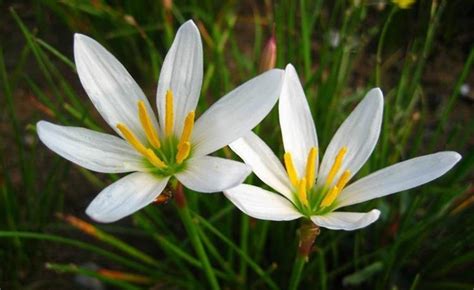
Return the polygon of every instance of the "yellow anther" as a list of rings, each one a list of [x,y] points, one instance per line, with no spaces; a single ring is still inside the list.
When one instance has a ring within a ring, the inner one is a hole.
[[[168,137],[172,134],[174,123],[174,111],[173,98],[173,94],[171,90],[166,91],[166,102],[165,107],[166,105],[165,118],[165,133]]]
[[[322,201],[320,205],[321,208],[326,207],[332,205],[332,204],[338,195],[339,191],[339,188],[336,186],[334,186],[326,195]]]
[[[161,169],[166,167],[166,163],[165,163],[156,155],[152,149],[147,149],[146,152],[145,156],[150,162],[151,163],[158,168],[160,168]]]
[[[189,142],[194,125],[195,114],[194,111],[190,111],[192,112],[189,112],[185,119],[183,130],[182,132],[178,146],[178,148],[182,146],[183,146],[184,143]]]
[[[180,164],[189,156],[191,148],[191,146],[190,142],[184,142],[181,147],[180,145],[178,148],[178,152],[176,156],[176,161],[179,165]]]
[[[307,158],[306,169],[306,174],[307,190],[311,190],[314,184],[315,175],[316,169],[316,159],[318,150],[316,147],[312,147],[309,153]]]
[[[336,185],[337,188],[339,188],[339,191],[343,191],[342,190],[345,186],[349,180],[350,178],[350,174],[351,174],[350,170],[345,170],[344,172],[339,179]]]
[[[290,181],[294,187],[294,188],[298,188],[299,184],[298,177],[298,175],[295,168],[292,157],[290,152],[286,152],[284,155],[284,161],[286,168]]]
[[[123,136],[128,142],[131,145],[140,153],[145,156],[146,156],[147,152],[147,149],[136,137],[126,126],[125,124],[120,123],[115,126],[119,129]]]
[[[151,145],[155,148],[160,148],[160,142],[158,137],[156,128],[153,125],[147,111],[144,101],[140,100],[138,103],[138,107],[139,117],[141,124],[145,132],[147,138]]]
[[[333,181],[342,164],[343,159],[347,152],[347,148],[348,147],[344,146],[339,151],[331,168],[327,177],[326,182],[327,185],[330,185]]]
[[[304,206],[308,206],[307,191],[306,183],[307,185],[306,178],[302,178],[299,183],[298,190],[299,199]]]
[[[138,152],[144,156],[155,166],[159,168],[163,168],[167,165],[162,161],[159,158],[151,149],[145,147],[128,128],[124,124],[120,123],[115,126],[119,129],[123,136],[128,142],[131,146],[135,148]]]

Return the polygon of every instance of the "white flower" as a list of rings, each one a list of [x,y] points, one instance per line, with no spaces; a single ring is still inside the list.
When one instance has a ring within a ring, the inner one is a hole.
[[[461,156],[455,152],[441,152],[404,161],[375,172],[347,186],[348,182],[359,170],[371,155],[379,136],[381,126],[383,109],[383,94],[378,88],[372,89],[338,129],[328,146],[320,165],[318,159],[318,143],[316,131],[309,107],[294,67],[288,64],[285,74],[285,78],[279,103],[279,115],[285,154],[284,158],[286,170],[272,151],[258,136],[251,132],[242,138],[229,145],[251,168],[260,179],[279,194],[255,186],[243,184],[223,192],[242,211],[255,218],[269,220],[291,220],[304,217],[312,220],[316,225],[330,229],[353,230],[367,226],[378,219],[380,212],[377,208],[365,213],[335,211],[342,207],[359,203],[415,187],[428,182],[444,174],[460,160]]]
[[[172,175],[187,187],[198,192],[218,192],[241,184],[251,171],[243,163],[207,155],[241,137],[259,123],[275,104],[278,98],[283,77],[283,70],[271,70],[245,83],[223,97],[212,106],[194,123],[194,111],[197,105],[203,78],[203,50],[199,31],[191,20],[181,26],[164,61],[158,84],[157,101],[159,122],[156,118],[144,93],[119,61],[96,41],[84,35],[76,34],[74,44],[74,56],[81,83],[98,111],[121,138],[112,135],[96,132],[83,128],[59,126],[45,121],[38,122],[37,129],[41,141],[52,150],[63,157],[90,170],[106,173],[118,173],[133,172],[107,187],[92,201],[86,211],[89,216],[100,222],[112,222],[131,214],[154,201],[161,193]]]

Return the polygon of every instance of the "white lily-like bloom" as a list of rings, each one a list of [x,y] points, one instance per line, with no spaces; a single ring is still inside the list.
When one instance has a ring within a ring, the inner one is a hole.
[[[116,173],[135,172],[124,177],[102,190],[87,208],[86,213],[96,221],[113,222],[133,213],[151,203],[160,195],[171,177],[177,178],[184,186],[199,192],[218,192],[241,184],[250,173],[250,169],[243,163],[207,155],[243,136],[263,119],[276,103],[280,93],[284,70],[271,70],[245,83],[223,97],[213,105],[194,123],[195,111],[199,98],[203,77],[203,52],[201,39],[198,29],[192,21],[187,21],[179,29],[172,45],[164,61],[159,80],[156,97],[159,120],[158,122],[145,95],[121,63],[99,43],[84,35],[76,34],[74,40],[74,57],[81,83],[97,110],[120,137],[92,131],[84,128],[59,126],[45,121],[37,122],[37,132],[42,142],[59,155],[87,169],[104,173]]]
[[[279,102],[279,116],[285,153],[284,158],[286,169],[272,151],[258,136],[251,132],[229,145],[252,169],[257,176],[277,193],[244,183],[223,193],[243,212],[257,219],[272,220],[292,220],[302,217],[310,219],[318,226],[337,230],[353,230],[368,226],[379,218],[380,210],[374,209],[366,213],[337,211],[342,207],[360,203],[421,185],[441,176],[454,166],[462,158],[457,152],[441,152],[407,160],[377,171],[347,186],[350,180],[366,162],[374,149],[380,133],[383,110],[383,95],[379,88],[370,90],[365,97],[338,129],[328,146],[320,165],[318,159],[318,141],[314,122],[303,89],[293,66],[289,64],[286,69],[282,92]]]

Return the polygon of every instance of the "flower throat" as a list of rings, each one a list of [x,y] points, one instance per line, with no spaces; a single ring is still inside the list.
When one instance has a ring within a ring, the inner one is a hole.
[[[147,140],[147,144],[143,144],[125,124],[119,122],[116,126],[123,136],[132,147],[144,157],[152,172],[162,175],[168,175],[178,171],[184,167],[185,160],[190,156],[191,150],[191,145],[190,140],[194,124],[195,115],[194,111],[189,112],[186,117],[181,135],[179,139],[173,134],[175,116],[174,115],[174,99],[172,91],[168,90],[165,97],[165,117],[164,136],[160,137],[157,129],[153,124],[145,104],[142,100],[138,101],[138,111],[139,119]]]
[[[309,215],[329,212],[335,206],[334,202],[349,180],[351,174],[350,170],[345,170],[341,175],[335,185],[332,185],[335,178],[340,170],[344,158],[347,152],[347,147],[343,146],[339,151],[330,170],[323,186],[315,186],[316,182],[315,179],[317,166],[316,161],[318,150],[316,147],[312,147],[308,154],[305,171],[305,175],[300,178],[294,165],[292,156],[290,152],[284,153],[284,161],[288,176],[293,187],[294,193],[297,201],[297,205],[301,210]]]

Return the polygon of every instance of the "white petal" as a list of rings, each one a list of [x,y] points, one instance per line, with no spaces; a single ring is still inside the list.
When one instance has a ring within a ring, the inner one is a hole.
[[[365,97],[338,129],[327,148],[322,161],[318,178],[318,184],[324,184],[337,155],[341,148],[347,146],[347,153],[344,158],[340,169],[333,182],[337,182],[341,174],[346,170],[351,170],[351,177],[355,175],[364,164],[370,156],[377,142],[380,132],[383,110],[383,96],[381,90],[376,88],[369,91]]]
[[[359,229],[367,226],[376,221],[379,217],[381,211],[374,209],[369,212],[365,213],[347,212],[332,212],[322,216],[312,216],[311,219],[318,226],[334,230],[344,230],[349,231]]]
[[[128,175],[120,179],[102,190],[90,204],[85,212],[93,219],[97,221],[106,223],[113,222],[132,214],[151,203],[159,196],[167,184],[169,177],[161,179],[148,173],[137,172]]]
[[[279,100],[279,115],[283,141],[285,151],[292,154],[293,160],[300,177],[302,177],[305,173],[308,154],[312,147],[318,147],[316,130],[309,106],[297,74],[293,66],[288,64],[285,71],[285,78],[283,83],[281,96]],[[316,157],[316,164],[318,162]]]
[[[146,139],[139,121],[137,104],[140,99],[144,102],[149,112],[153,123],[157,128],[157,123],[155,117],[147,99],[142,91],[123,65],[110,53],[106,49],[93,39],[84,35],[79,34],[75,34],[74,43],[74,55],[78,73],[82,84],[85,90],[96,108],[108,124],[121,136],[121,132],[115,127],[119,123],[123,123],[129,127],[143,143]]]
[[[252,185],[243,184],[231,189],[223,191],[226,197],[243,212],[250,216],[258,219],[280,221],[294,220],[302,216],[290,201],[277,194]]]
[[[106,173],[119,173],[144,170],[143,162],[143,158],[123,140],[115,136],[103,133],[96,132],[85,128],[60,126],[44,121],[37,122],[37,132],[41,141],[50,149],[66,159],[90,170]]]
[[[175,122],[174,131],[177,136],[181,135],[185,117],[190,111],[194,111],[197,105],[201,88],[203,76],[203,51],[201,39],[198,28],[191,19],[182,25],[178,30],[172,45],[166,56],[161,71],[157,91],[157,104],[160,120],[160,124],[164,127],[165,112],[166,106],[165,97],[167,90],[171,90],[174,95],[174,104]]]
[[[276,191],[280,193],[290,200],[293,200],[293,195],[290,182],[286,172],[280,161],[271,150],[257,135],[250,131],[249,133],[230,144],[230,148],[240,157],[244,160],[244,161],[263,182],[271,187]]]
[[[195,191],[207,193],[218,192],[234,187],[242,183],[250,173],[250,169],[243,163],[227,159],[217,157],[205,156],[197,157],[188,160],[186,169],[183,172],[176,174],[176,178],[185,186]]]
[[[343,190],[337,201],[338,207],[341,207],[359,203],[405,190],[424,184],[441,176],[453,167],[462,157],[456,152],[440,152],[434,154],[426,155],[401,162],[380,170],[365,177],[352,184]]]
[[[258,124],[270,111],[275,104],[279,96],[283,75],[283,71],[278,69],[272,69],[254,78],[235,89],[223,97],[209,108],[197,121],[192,136],[192,142],[195,146],[195,156],[202,156],[213,152],[229,144],[244,135]]]

